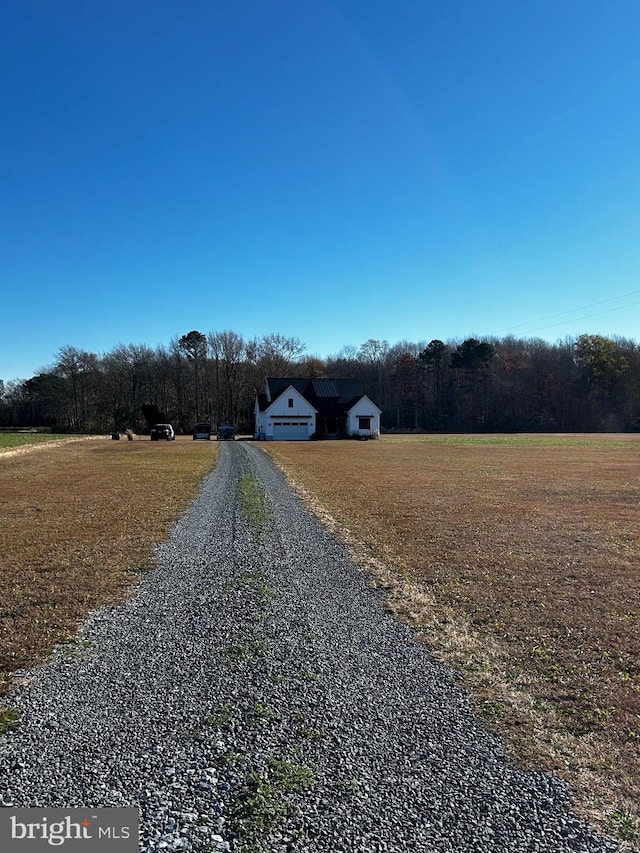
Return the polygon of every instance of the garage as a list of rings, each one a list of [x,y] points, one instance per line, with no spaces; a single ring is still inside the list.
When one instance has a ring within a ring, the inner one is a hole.
[[[308,440],[308,425],[306,421],[273,421],[273,440]]]
[[[264,393],[256,393],[254,432],[254,440],[269,441],[308,441],[312,438],[335,438],[351,436],[378,437],[380,409],[363,393],[361,383],[354,379],[312,379],[296,377],[267,378]]]

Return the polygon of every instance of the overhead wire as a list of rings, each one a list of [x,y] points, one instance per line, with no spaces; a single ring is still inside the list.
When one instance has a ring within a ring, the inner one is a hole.
[[[500,329],[495,332],[496,335],[540,323],[557,318],[580,312],[624,298],[635,295],[640,294],[640,288],[624,294],[561,312],[534,320]],[[577,321],[600,316],[604,314],[637,306],[640,303],[636,302],[629,305],[617,306],[603,311],[578,317],[569,318],[572,320]],[[534,333],[549,328],[554,328],[563,324],[568,321],[566,320],[560,322],[535,329],[529,333]]]

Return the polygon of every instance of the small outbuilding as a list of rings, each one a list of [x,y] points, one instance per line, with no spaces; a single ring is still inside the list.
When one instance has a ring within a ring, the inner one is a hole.
[[[265,392],[256,394],[254,438],[262,440],[309,440],[313,438],[344,438],[349,437],[370,438],[379,436],[381,410],[363,391],[360,380],[347,379],[268,378],[266,382]]]

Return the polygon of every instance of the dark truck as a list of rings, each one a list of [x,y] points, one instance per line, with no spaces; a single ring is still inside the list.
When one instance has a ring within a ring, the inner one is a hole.
[[[199,423],[194,426],[193,431],[193,440],[211,440],[211,436],[212,428],[210,423]]]

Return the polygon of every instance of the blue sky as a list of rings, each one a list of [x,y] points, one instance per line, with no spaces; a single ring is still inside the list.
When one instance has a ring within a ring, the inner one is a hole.
[[[102,354],[120,343],[164,344],[194,328],[204,332],[231,329],[248,337],[272,332],[301,337],[309,352],[323,356],[371,338],[418,341],[510,334],[554,340],[589,332],[640,339],[640,4],[635,0],[392,0],[3,0],[0,4],[0,284],[0,379],[26,378],[53,362],[57,349],[68,344]]]

